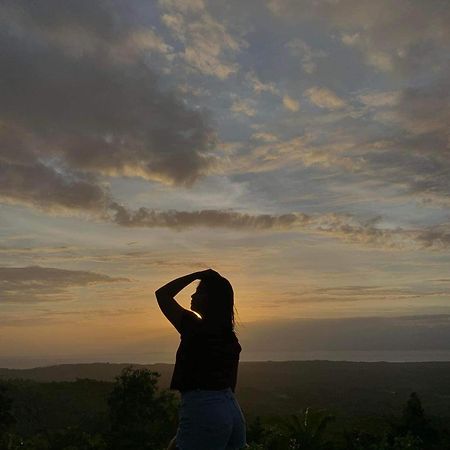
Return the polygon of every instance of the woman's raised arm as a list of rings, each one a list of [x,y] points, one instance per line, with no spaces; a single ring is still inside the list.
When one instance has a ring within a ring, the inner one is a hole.
[[[216,272],[210,269],[202,271],[196,272],[175,279],[166,284],[154,292],[159,306],[161,310],[166,317],[174,326],[178,330],[180,329],[181,319],[184,309],[174,298],[181,290],[194,281],[198,279],[201,279],[206,276],[211,275]]]

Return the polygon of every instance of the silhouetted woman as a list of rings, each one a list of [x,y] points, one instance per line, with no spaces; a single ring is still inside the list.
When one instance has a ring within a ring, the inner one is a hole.
[[[180,277],[166,284],[155,292],[158,303],[163,313],[181,335],[181,340],[176,356],[176,362],[170,388],[181,391],[181,404],[179,412],[179,426],[175,437],[169,445],[169,449],[190,450],[237,450],[246,446],[245,421],[242,412],[234,395],[241,347],[234,332],[234,299],[233,290],[229,281],[213,270],[209,269]],[[196,280],[201,280],[191,298],[191,310],[184,309],[173,298],[185,287]]]

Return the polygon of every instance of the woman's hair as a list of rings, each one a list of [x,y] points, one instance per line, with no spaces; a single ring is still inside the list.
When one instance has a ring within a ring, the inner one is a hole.
[[[222,327],[234,330],[235,323],[234,314],[234,293],[230,282],[225,278],[219,275],[212,275],[202,279],[199,284],[200,289],[205,289],[207,296],[207,300],[204,306],[204,313],[207,319],[212,321]]]

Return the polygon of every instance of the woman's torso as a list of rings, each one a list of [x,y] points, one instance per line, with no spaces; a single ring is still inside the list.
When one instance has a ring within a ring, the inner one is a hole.
[[[196,389],[215,390],[230,388],[235,391],[240,351],[241,347],[235,333],[231,330],[216,330],[206,326],[200,319],[188,312],[183,316],[180,328],[181,340],[176,356],[176,362],[170,388],[183,392]]]

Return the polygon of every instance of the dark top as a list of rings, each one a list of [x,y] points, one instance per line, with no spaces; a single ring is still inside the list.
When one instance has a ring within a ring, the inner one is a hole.
[[[176,354],[176,362],[171,382],[170,389],[175,389],[182,392],[195,389],[218,390],[229,388],[234,392],[236,384],[239,359],[241,347],[235,334],[232,330],[220,330],[208,328],[207,324],[193,313],[187,310],[183,312],[179,329],[181,341]]]

